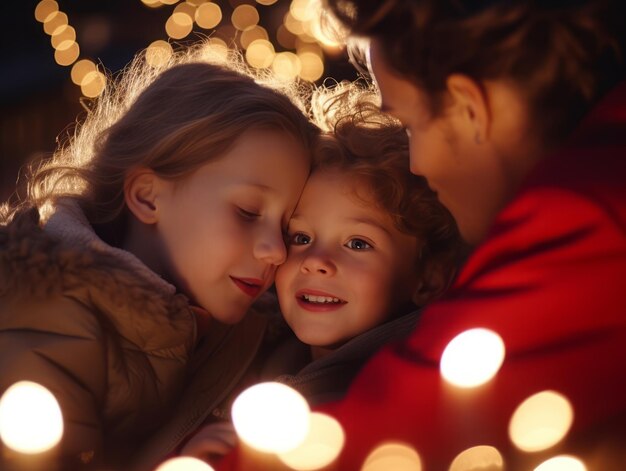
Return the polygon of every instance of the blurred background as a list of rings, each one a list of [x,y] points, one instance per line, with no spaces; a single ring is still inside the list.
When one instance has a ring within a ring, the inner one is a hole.
[[[157,62],[166,59],[177,44],[187,44],[209,37],[212,45],[219,51],[227,47],[240,49],[250,65],[257,68],[270,68],[281,77],[319,84],[329,78],[337,80],[355,80],[359,75],[348,62],[345,50],[325,34],[314,20],[319,16],[322,0],[13,0],[4,0],[2,4],[2,43],[0,85],[1,132],[0,151],[0,201],[6,200],[15,190],[20,168],[30,161],[48,155],[55,149],[57,139],[62,139],[85,110],[81,103],[98,96],[104,87],[105,73],[113,74],[123,68],[139,50],[147,49],[147,60]]]

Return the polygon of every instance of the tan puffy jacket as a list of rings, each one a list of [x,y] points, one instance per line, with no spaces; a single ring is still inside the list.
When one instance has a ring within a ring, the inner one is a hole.
[[[218,325],[196,353],[196,323],[186,298],[127,252],[109,246],[97,238],[82,214],[75,207],[56,212],[41,230],[37,210],[21,211],[8,225],[0,226],[0,394],[17,381],[28,380],[42,384],[56,396],[63,414],[65,430],[58,452],[63,468],[78,469],[83,465],[106,464],[121,468],[142,443],[160,430],[160,425],[171,417],[186,384],[191,360],[202,361],[203,367],[221,381],[208,380],[215,386],[202,401],[218,400],[225,392],[219,389],[228,387],[247,366],[258,345],[256,338],[262,336],[262,324],[256,321],[246,322],[234,329]],[[253,333],[243,344],[227,341],[242,329]]]

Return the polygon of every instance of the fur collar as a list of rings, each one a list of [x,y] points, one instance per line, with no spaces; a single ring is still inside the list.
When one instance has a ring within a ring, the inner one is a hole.
[[[175,292],[175,288],[149,269],[130,253],[110,246],[98,238],[76,204],[58,205],[42,228],[38,210],[34,208],[23,209],[17,212],[10,223],[0,227],[0,299],[17,301],[24,300],[46,300],[61,295],[73,297],[105,317],[122,336],[146,351],[158,354],[159,350],[168,355],[165,350],[185,345],[185,349],[191,348],[195,335],[195,323],[186,298]]]

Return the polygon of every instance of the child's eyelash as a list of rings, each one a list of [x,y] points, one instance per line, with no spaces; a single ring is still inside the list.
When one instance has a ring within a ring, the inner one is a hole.
[[[255,219],[257,218],[261,215],[255,212],[246,210],[240,207],[236,207],[241,216],[248,219]]]

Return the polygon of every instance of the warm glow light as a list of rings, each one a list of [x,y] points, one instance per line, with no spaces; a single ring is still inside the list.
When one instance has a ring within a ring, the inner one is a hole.
[[[222,12],[218,4],[212,3],[204,3],[198,7],[195,14],[195,18],[196,22],[201,28],[208,29],[214,28],[216,26],[221,22],[222,18]]]
[[[45,32],[49,35],[51,35],[59,28],[68,24],[68,19],[67,15],[63,12],[59,11],[54,11],[45,18],[43,27]]]
[[[192,18],[188,15],[183,13],[173,13],[166,22],[165,27],[166,32],[168,36],[174,39],[181,39],[185,37],[191,33],[193,26],[193,22]]]
[[[76,33],[74,28],[69,25],[63,25],[57,29],[51,37],[51,44],[54,49],[58,48],[63,42],[68,41],[75,41],[76,37]]]
[[[179,0],[160,0],[161,2],[162,3],[168,5],[173,5],[177,3],[178,3]]]
[[[274,382],[267,382],[254,385],[241,393],[234,402],[232,408],[232,418],[235,429],[240,439],[253,448],[267,453],[283,453],[293,449],[301,444],[307,436],[310,424],[310,408],[302,395],[293,389],[283,384]]]
[[[53,0],[41,0],[37,5],[35,9],[35,16],[36,20],[43,23],[52,13],[58,11],[58,3]]]
[[[302,79],[313,82],[321,78],[324,71],[324,64],[321,58],[313,52],[304,52],[298,54],[301,65],[301,70],[299,74]]]
[[[266,40],[256,40],[249,44],[249,45],[245,55],[247,61],[252,67],[259,68],[265,68],[271,66],[275,54],[273,44]]]
[[[105,87],[106,83],[106,77],[101,72],[97,71],[93,71],[87,73],[83,79],[81,86],[81,91],[84,96],[92,98],[96,97],[102,93]]]
[[[173,13],[179,13],[187,15],[191,20],[193,22],[195,17],[196,7],[196,6],[188,2],[184,2],[177,5],[174,10]]]
[[[87,59],[84,59],[77,62],[72,66],[71,73],[71,79],[73,83],[80,86],[88,73],[96,71],[96,65],[92,61]]]
[[[504,462],[502,457],[498,450],[491,446],[476,446],[465,450],[456,456],[450,466],[449,471],[499,471],[504,469]]]
[[[287,49],[295,49],[296,45],[296,36],[287,29],[284,25],[280,25],[277,30],[276,35],[276,39],[280,45]]]
[[[536,467],[534,471],[587,471],[585,464],[579,459],[573,456],[567,455],[561,455],[549,459]]]
[[[158,67],[164,65],[171,57],[173,52],[172,47],[167,41],[162,40],[158,40],[151,43],[148,47],[146,51],[146,62],[150,65],[154,67]]]
[[[276,77],[281,80],[292,80],[296,78],[300,72],[302,67],[298,56],[290,52],[281,52],[276,55],[272,63],[272,68]]]
[[[294,470],[303,471],[317,470],[328,465],[336,459],[343,447],[345,440],[345,435],[343,429],[338,421],[331,417],[325,414],[314,412],[310,414],[310,429],[303,443],[296,448],[288,452],[277,455],[281,461]]]
[[[360,471],[421,471],[422,467],[420,458],[418,454],[413,448],[408,445],[400,443],[387,443],[376,447],[367,457]]]
[[[78,58],[80,54],[80,49],[78,44],[74,41],[65,41],[58,46],[54,53],[55,61],[60,65],[64,66],[68,66],[74,63]]]
[[[493,378],[501,366],[504,359],[505,351],[504,343],[499,335],[492,331],[480,328],[476,328],[464,332],[456,336],[446,347],[442,355],[440,366],[442,376],[453,385],[464,388],[480,386]]]
[[[288,31],[295,35],[300,35],[304,33],[304,28],[303,23],[296,19],[288,12],[285,16],[283,22]]]
[[[0,400],[0,438],[6,446],[18,452],[29,454],[41,453],[51,449],[60,442],[63,432],[63,418],[58,402],[50,391],[44,387],[36,383],[28,381],[22,381],[12,385],[5,392]]]
[[[273,4],[276,3],[277,0],[255,0],[261,5],[268,6]]]
[[[566,397],[554,391],[543,391],[529,397],[519,405],[512,416],[509,425],[509,435],[511,440],[519,449],[529,452],[541,451],[554,445],[563,439],[568,432],[572,424],[574,415],[572,406]]]
[[[163,2],[162,4],[160,0],[140,0],[147,6],[153,8],[155,8],[163,6]]]
[[[241,31],[244,31],[255,26],[259,21],[259,16],[258,12],[254,6],[246,4],[244,4],[236,7],[233,12],[231,18],[232,23],[235,28]]]
[[[177,457],[168,460],[161,464],[155,471],[214,471],[214,468],[205,462],[192,457]]]
[[[305,22],[313,19],[316,12],[313,6],[313,0],[292,0],[289,10],[292,16],[298,21]]]
[[[260,39],[269,40],[269,36],[266,30],[262,27],[258,25],[241,33],[240,41],[241,45],[245,50],[254,40]]]

